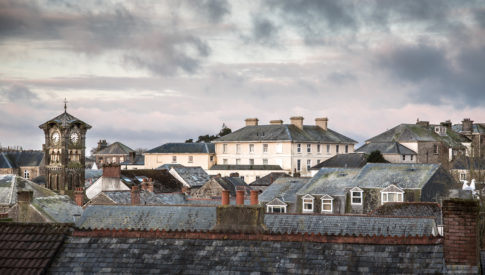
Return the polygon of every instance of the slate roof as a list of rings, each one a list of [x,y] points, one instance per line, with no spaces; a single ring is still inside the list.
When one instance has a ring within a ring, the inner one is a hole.
[[[88,206],[79,220],[77,226],[82,229],[102,229],[137,229],[148,230],[152,229],[206,231],[210,229],[215,225],[216,219],[216,207],[194,206],[130,206],[118,205],[112,206],[98,205]]]
[[[341,195],[345,194],[347,188],[355,186],[353,180],[358,174],[362,170],[357,168],[323,168],[303,186],[297,191],[297,195],[313,194],[317,194],[321,195],[325,194],[334,195]]]
[[[179,192],[182,187],[182,183],[178,180],[166,170],[148,169],[135,169],[133,170],[121,170],[121,177],[124,182],[131,187],[133,183],[137,184],[140,183],[139,178],[143,177],[152,178],[154,187],[154,193],[162,193]],[[126,182],[128,178],[131,182]]]
[[[358,142],[330,129],[326,131],[317,126],[309,125],[304,125],[302,130],[293,124],[283,124],[281,125],[267,125],[247,126],[213,141],[214,142],[251,141],[282,141],[305,142],[339,143],[354,144]]]
[[[449,146],[454,148],[459,147],[463,147],[462,142],[470,142],[469,139],[464,136],[453,131],[447,131],[447,134],[445,136],[441,136],[434,132],[433,125],[426,127],[416,124],[401,124],[376,136],[372,138],[367,140],[366,143],[398,142],[431,141],[439,141],[443,142]]]
[[[212,179],[215,180],[226,190],[230,191],[231,196],[235,196],[236,194],[236,190],[245,190],[248,194],[251,189],[245,182],[244,180],[238,177],[216,177]]]
[[[145,191],[140,191],[140,205],[150,205],[173,204],[185,204],[185,195],[182,193],[156,193]],[[116,204],[131,204],[131,191],[104,191],[102,193]]]
[[[40,166],[44,157],[44,153],[41,151],[8,151],[6,152],[0,152],[0,168],[17,168],[25,166]]]
[[[169,170],[173,167],[186,167],[180,164],[164,164],[156,168],[156,170],[163,170],[161,169]]]
[[[374,142],[366,144],[365,144],[359,148],[354,151],[369,154],[374,151],[380,151],[382,155],[383,154],[387,154],[410,155],[416,155],[417,153],[410,149],[404,146],[397,142]]]
[[[56,117],[38,126],[42,129],[47,128],[48,124],[55,123],[64,128],[75,123],[79,123],[84,124],[87,129],[91,129],[91,126],[77,118],[66,112],[64,112]]]
[[[442,225],[442,213],[441,208],[438,203],[432,202],[391,202],[380,206],[369,214],[372,216],[385,216],[408,217],[433,217],[437,225]]]
[[[367,163],[367,159],[368,155],[363,153],[349,153],[347,154],[339,154],[332,157],[310,168],[310,170],[318,170],[325,167],[330,168],[361,168]]]
[[[17,192],[21,190],[29,190],[33,191],[33,198],[53,196],[57,195],[56,193],[35,183],[31,181],[15,175],[0,175],[0,205],[13,205],[17,203]]]
[[[34,224],[24,223],[2,222],[0,225],[0,274],[44,274],[47,270],[69,231],[69,227],[57,224]]]
[[[485,170],[485,159],[473,158],[473,159],[469,157],[460,157],[455,159],[452,163],[452,169],[466,170],[472,168],[478,170]]]
[[[354,216],[344,215],[340,216],[334,215],[312,215],[274,214],[266,214],[264,220],[266,225],[271,232],[278,233],[313,233],[341,235],[398,236],[435,236],[437,232],[435,221],[431,218],[405,218],[358,216]]]
[[[150,154],[155,153],[170,153],[174,154],[179,153],[192,153],[197,154],[202,153],[211,154],[215,154],[215,144],[209,143],[167,143],[160,146],[154,148],[146,152]]]
[[[74,215],[81,215],[83,211],[81,207],[77,205],[66,195],[58,195],[54,196],[35,198],[32,203],[33,206],[43,214],[48,216],[51,220],[57,223],[74,223]]]
[[[115,142],[105,148],[93,154],[96,155],[127,155],[132,152],[134,152],[134,150],[125,145],[120,142]]]
[[[205,184],[210,178],[210,177],[205,171],[205,170],[200,167],[179,167],[177,166],[170,169],[170,173],[176,177],[176,175],[180,176],[189,186],[190,187],[199,187]]]
[[[272,172],[256,180],[249,184],[251,186],[268,186],[270,185],[279,178],[282,177],[289,177],[289,175],[283,172]]]
[[[272,171],[279,170],[284,170],[278,165],[227,165],[221,164],[223,165],[218,164],[220,165],[215,165],[210,168],[209,170],[274,170]]]
[[[473,131],[473,133],[485,134],[485,123],[473,123],[472,129]],[[459,133],[463,131],[463,124],[454,124],[452,127],[452,128],[454,131]]]
[[[145,160],[144,155],[137,155],[136,154],[134,162],[129,159],[125,160],[125,161],[120,163],[120,165],[139,165],[143,166],[145,164]]]
[[[259,202],[268,202],[276,198],[277,198],[285,202],[295,203],[297,198],[296,194],[298,190],[306,184],[311,178],[300,178],[284,177],[280,177],[267,188],[259,195]]]

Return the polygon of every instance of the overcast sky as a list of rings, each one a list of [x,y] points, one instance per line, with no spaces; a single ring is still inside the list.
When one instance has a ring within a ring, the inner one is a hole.
[[[234,130],[244,126],[244,118],[257,117],[263,125],[274,119],[281,119],[288,123],[291,116],[299,115],[305,118],[305,124],[313,124],[316,117],[329,117],[329,128],[361,142],[401,123],[415,123],[417,118],[435,123],[447,120],[458,123],[466,116],[477,122],[485,122],[485,1],[399,0],[386,1],[284,0],[239,1],[219,0],[119,1],[66,1],[60,0],[36,1],[0,0],[0,145],[5,146],[21,146],[25,149],[41,149],[44,134],[37,126],[63,112],[63,99],[68,98],[68,112],[94,127],[88,132],[87,148],[93,148],[98,140],[119,141],[133,148],[152,148],[167,142],[180,142],[206,134],[216,134],[224,123]]]

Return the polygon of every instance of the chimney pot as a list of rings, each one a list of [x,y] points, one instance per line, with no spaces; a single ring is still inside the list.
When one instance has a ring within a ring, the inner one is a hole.
[[[83,205],[83,194],[84,196],[83,188],[81,187],[77,187],[75,190],[75,199],[76,205],[81,206]]]
[[[303,129],[303,122],[304,118],[301,116],[293,116],[295,117],[291,117],[290,120],[291,124],[292,124],[299,128],[299,129]]]
[[[462,122],[462,130],[463,132],[467,132],[471,133],[473,129],[473,121],[469,118],[464,118]]]
[[[256,118],[248,118],[246,119],[245,120],[246,126],[257,126],[258,124],[258,119]]]
[[[283,120],[271,120],[270,123],[270,125],[282,125],[283,124]]]
[[[321,118],[316,118],[315,121],[316,126],[317,126],[326,131],[328,129],[327,127],[328,123],[328,119],[327,117],[323,117]]]
[[[259,204],[258,197],[258,191],[254,190],[251,190],[250,193],[250,199],[251,205],[257,205]]]
[[[222,201],[222,205],[229,205],[230,203],[230,192],[227,190],[222,190],[222,195],[221,193]]]
[[[244,205],[244,195],[245,191],[243,190],[236,190],[236,205]]]

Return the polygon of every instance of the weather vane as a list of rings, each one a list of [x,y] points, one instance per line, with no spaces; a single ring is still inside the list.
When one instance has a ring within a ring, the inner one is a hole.
[[[67,104],[68,102],[66,98],[64,100],[64,107],[66,113],[67,111]]]

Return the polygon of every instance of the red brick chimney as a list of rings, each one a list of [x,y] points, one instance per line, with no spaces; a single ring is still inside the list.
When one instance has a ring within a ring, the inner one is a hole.
[[[251,190],[250,193],[250,201],[251,205],[257,205],[259,204],[258,197],[258,193],[259,195],[258,191],[254,190]]]
[[[467,274],[478,273],[479,263],[479,236],[478,234],[479,204],[477,200],[449,199],[444,201],[442,206],[444,229],[444,256],[446,265],[449,270],[459,270]]]
[[[147,182],[147,191],[152,192],[153,194],[154,190],[154,187],[152,179],[151,178],[149,182]]]
[[[243,190],[236,190],[236,205],[244,205],[244,195],[245,191]]]
[[[144,178],[142,183],[141,184],[142,190],[145,191],[148,189],[148,179],[146,178]]]
[[[83,205],[83,198],[84,194],[83,189],[82,187],[77,187],[75,190],[75,199],[76,205],[81,206]]]
[[[121,174],[121,166],[117,164],[112,164],[108,165],[104,165],[103,168],[103,175],[101,176],[105,177],[120,178]]]
[[[139,205],[140,203],[140,192],[138,186],[132,186],[131,195],[131,204],[134,205]]]
[[[227,190],[222,190],[222,196],[221,194],[222,200],[222,205],[229,205],[230,203],[230,192]]]

